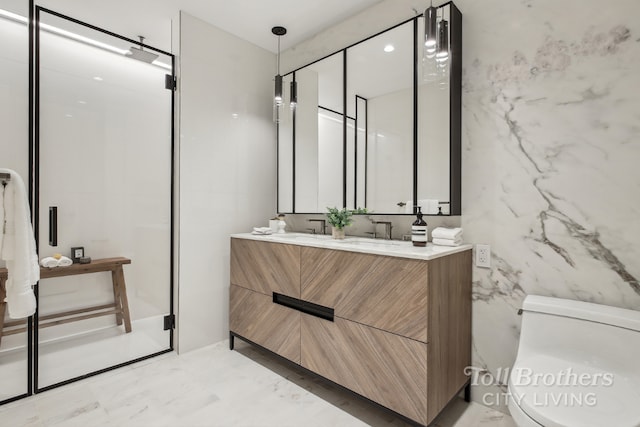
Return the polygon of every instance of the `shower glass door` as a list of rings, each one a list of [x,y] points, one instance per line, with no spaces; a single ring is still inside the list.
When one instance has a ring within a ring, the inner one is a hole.
[[[50,258],[38,286],[39,308],[36,325],[35,383],[37,391],[89,374],[171,349],[171,316],[172,130],[172,90],[166,88],[165,76],[173,74],[171,56],[44,9],[36,8],[36,110],[38,114],[36,140],[36,193],[39,203],[39,256]],[[76,262],[69,267],[64,257]]]
[[[27,22],[28,10],[27,2],[20,0],[0,0],[0,168],[12,169],[20,175],[27,186],[29,181],[29,126],[28,122],[29,102],[29,47]],[[9,401],[30,392],[29,379],[29,347],[30,338],[26,327],[27,319],[10,319],[4,308],[4,297],[0,290],[0,316],[2,316],[2,326],[0,330],[0,403]],[[0,270],[0,285],[4,282],[5,271]],[[0,269],[5,267],[4,263],[0,258]]]

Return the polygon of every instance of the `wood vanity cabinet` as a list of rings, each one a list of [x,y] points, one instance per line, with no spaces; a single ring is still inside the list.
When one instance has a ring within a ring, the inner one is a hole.
[[[428,260],[378,255],[287,244],[272,243],[232,238],[230,313],[230,330],[232,334],[256,343],[310,370],[420,424],[428,425],[469,381],[463,369],[471,364],[471,249]],[[313,303],[333,310],[332,319],[322,318],[275,303],[269,290],[296,298],[304,303]],[[298,273],[298,289],[280,292],[284,286],[267,283],[283,276],[290,280]],[[291,265],[293,274],[273,270]],[[265,264],[266,258],[278,258],[281,267],[272,260]],[[283,250],[272,245],[288,247]]]

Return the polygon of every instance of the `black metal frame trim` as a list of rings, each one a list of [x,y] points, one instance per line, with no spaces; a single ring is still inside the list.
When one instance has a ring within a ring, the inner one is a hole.
[[[35,17],[35,0],[29,0],[29,11],[28,36],[29,44],[28,49],[29,57],[28,74],[29,84],[28,92],[29,100],[28,123],[28,158],[29,180],[28,187],[31,211],[32,225],[38,222],[38,215],[39,203],[34,197],[34,180],[35,169],[33,161],[35,157],[34,148],[34,136],[35,110],[32,101],[34,98],[34,85],[33,87],[35,66],[32,60],[34,56],[35,38],[34,40],[35,29],[34,25]],[[27,321],[27,362],[28,366],[27,373],[27,396],[33,395],[34,373],[33,361],[35,356],[33,347],[34,337],[33,329],[34,325],[34,319],[31,315]],[[34,233],[36,245],[36,250],[39,254],[37,234]],[[37,283],[33,290],[37,301]]]
[[[420,43],[418,43],[418,20],[416,16],[413,23],[413,41],[414,45],[413,70],[413,181],[412,198],[413,202],[412,211],[414,215],[417,213],[418,199],[418,148],[419,144],[418,131],[418,120],[419,116],[418,111],[419,105],[418,96],[419,54],[418,55]]]
[[[294,213],[296,210],[296,134],[297,112],[297,103],[295,108],[292,112],[292,158],[293,162],[292,169],[292,177],[293,175],[292,184],[292,209]],[[293,76],[293,82],[296,82],[296,75],[294,71]]]
[[[140,40],[134,40],[110,31],[79,20],[60,13],[44,7],[36,6],[36,9],[57,17],[91,29],[111,36],[128,42],[129,43],[140,46],[146,49],[152,50],[167,56],[172,57],[175,55],[154,47],[141,43]]]
[[[452,56],[459,59],[452,62],[450,77],[450,107],[449,134],[450,138],[449,201],[438,203],[442,205],[449,205],[449,213],[444,216],[451,216],[461,215],[461,123],[462,39],[462,14],[451,0],[436,7],[440,9],[450,6],[450,43]],[[420,47],[418,29],[418,19],[423,15],[417,15],[339,50],[331,53],[295,69],[284,75],[295,74],[297,71],[342,52],[343,56],[343,113],[320,106],[318,107],[343,116],[343,207],[347,207],[347,151],[347,126],[346,122],[347,114],[347,50],[355,46],[396,28],[413,21],[413,39],[414,47],[413,70],[413,185],[412,192],[414,205],[411,214],[403,213],[379,213],[388,216],[402,216],[413,215],[417,212],[418,184],[419,116],[418,112],[419,104],[419,79]],[[295,205],[295,173],[292,181],[293,190],[293,206],[291,214],[321,214],[321,212],[296,212]],[[365,208],[367,203],[367,164],[365,160]],[[357,208],[357,175],[354,184],[355,188],[354,197],[354,209]],[[365,147],[365,159],[368,154],[368,138],[366,138]],[[279,208],[279,178],[278,176],[277,203]],[[423,214],[427,216],[443,216],[443,214]],[[356,130],[356,159],[357,157],[357,128]],[[292,140],[295,148],[295,129]],[[354,172],[357,174],[357,160]],[[277,170],[279,170],[279,155],[278,160]],[[279,141],[279,130],[276,135]],[[293,167],[295,171],[295,155]],[[357,100],[356,102],[356,117],[357,115]],[[455,163],[452,159],[459,159]]]
[[[318,108],[332,113],[341,116],[345,116],[345,114],[329,108],[324,106],[318,105]],[[347,119],[354,120],[356,119],[347,115],[346,115]]]
[[[50,385],[37,389],[36,393],[40,393],[83,380],[98,375],[136,363],[156,357],[165,354],[169,353],[173,351],[173,349],[167,349],[151,354],[137,358],[132,360],[108,367],[100,370],[91,372],[80,376]]]
[[[450,208],[449,215],[461,215],[462,208],[461,203],[461,159],[462,155],[461,138],[462,78],[462,15],[460,11],[453,2],[449,2],[450,10],[450,47],[452,57],[461,59],[451,62],[450,79],[450,128],[449,132],[450,136]],[[457,162],[452,161],[457,158]]]
[[[342,205],[345,209],[347,205],[347,171],[348,167],[347,162],[347,155],[348,151],[347,140],[347,70],[347,50],[346,47],[343,51],[343,181],[343,203]]]
[[[104,29],[39,6],[35,6],[34,0],[30,0],[29,25],[29,127],[29,158],[30,178],[29,189],[32,202],[32,217],[36,247],[39,248],[39,200],[40,190],[39,186],[40,176],[39,170],[40,160],[40,131],[39,127],[40,117],[40,50],[40,13],[44,12],[57,17],[162,54],[171,58],[171,74],[175,80],[176,76],[175,55],[117,34]],[[28,376],[28,393],[23,396],[19,396],[0,403],[1,404],[55,388],[164,354],[174,351],[174,328],[169,330],[169,348],[155,353],[134,359],[41,388],[38,387],[39,352],[38,306],[34,316],[28,320],[28,352],[29,365]],[[170,203],[170,279],[169,299],[170,303],[170,316],[175,316],[174,306],[175,302],[174,294],[175,286],[174,280],[175,268],[175,174],[176,170],[175,157],[176,146],[175,141],[176,128],[175,123],[175,88],[171,95],[171,171],[170,184],[171,188]],[[39,283],[34,286],[35,301],[39,301]]]

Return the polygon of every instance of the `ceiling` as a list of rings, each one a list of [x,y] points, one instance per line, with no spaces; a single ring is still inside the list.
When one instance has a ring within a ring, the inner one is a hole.
[[[177,18],[180,9],[219,28],[275,53],[277,49],[277,38],[270,32],[273,26],[285,26],[289,32],[281,38],[281,50],[285,50],[383,0],[121,0],[36,0],[37,4],[42,6],[133,39],[140,35],[146,36],[145,44],[167,51],[171,50],[172,19]],[[16,13],[26,8],[27,0],[0,0],[0,8],[13,9]]]
[[[284,26],[289,31],[281,40],[281,48],[284,50],[301,42],[343,20],[381,1],[381,0],[225,0],[210,1],[193,0],[176,0],[185,11],[237,36],[273,52],[277,51],[277,38],[271,34],[271,28],[277,25]]]

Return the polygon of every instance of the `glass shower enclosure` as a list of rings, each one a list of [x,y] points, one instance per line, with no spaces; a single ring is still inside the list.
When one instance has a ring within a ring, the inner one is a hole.
[[[0,137],[0,168],[7,168],[19,173],[27,186],[29,179],[29,152],[28,148],[29,134],[29,33],[26,23],[29,11],[27,2],[12,0],[0,0],[0,128],[2,133]],[[28,321],[23,319],[10,319],[3,309],[2,328],[0,332],[0,403],[7,402],[31,393],[30,366],[32,343]],[[6,280],[4,270],[0,270],[0,283]],[[0,259],[0,269],[5,269],[4,262]]]
[[[34,377],[37,391],[104,369],[165,351],[171,347],[172,145],[173,59],[170,55],[46,9],[36,7],[35,78],[35,109],[36,113],[35,156],[39,258],[69,259],[74,264],[64,267],[65,259],[56,260],[60,266],[44,270],[38,286],[38,312],[36,318]]]
[[[27,320],[6,319],[0,337],[0,404],[165,352],[173,350],[173,206],[174,56],[157,49],[41,7],[33,7],[32,55],[29,48],[29,10],[24,1],[0,0],[0,122],[4,134],[0,141],[0,167],[16,170],[30,188],[33,221],[40,260],[47,259],[35,291],[38,303],[37,313]],[[29,66],[33,77],[30,83]]]

